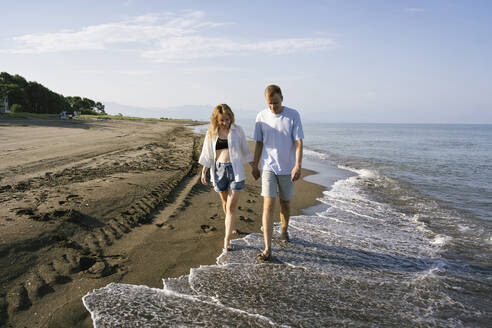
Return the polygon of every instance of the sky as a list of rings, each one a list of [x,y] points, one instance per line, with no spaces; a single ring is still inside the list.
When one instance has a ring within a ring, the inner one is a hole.
[[[285,106],[297,109],[304,121],[321,122],[406,123],[492,123],[492,19],[492,1],[402,0],[376,0],[234,1],[138,0],[56,1],[0,0],[0,71],[17,74],[66,96],[80,96],[103,102],[108,113],[152,117],[171,117],[183,114],[186,118],[207,119],[216,104],[228,103],[239,118],[253,119],[256,112],[266,108],[263,92],[268,84],[277,84],[282,88]]]

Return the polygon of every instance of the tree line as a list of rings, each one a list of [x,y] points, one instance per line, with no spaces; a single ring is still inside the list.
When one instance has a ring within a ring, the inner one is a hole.
[[[23,77],[19,75],[11,75],[5,72],[0,72],[0,101],[4,96],[8,96],[9,105],[12,111],[38,113],[42,113],[57,114],[64,111],[71,112],[76,111],[81,114],[106,114],[104,105],[100,102],[96,102],[90,99],[77,96],[70,96],[66,97],[60,94],[54,92],[45,87],[41,84],[33,81],[28,81]]]

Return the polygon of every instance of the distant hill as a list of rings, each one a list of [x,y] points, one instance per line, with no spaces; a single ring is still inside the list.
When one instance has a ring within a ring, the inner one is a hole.
[[[188,105],[170,108],[156,108],[125,105],[113,102],[105,102],[106,107],[105,107],[108,114],[115,115],[122,114],[127,116],[131,116],[155,118],[163,118],[186,119],[202,121],[201,120],[205,121],[209,120],[213,106],[209,105]]]
[[[141,107],[125,105],[113,102],[105,101],[106,110],[109,114],[116,115],[121,114],[129,116],[147,117],[154,118],[163,118],[186,119],[201,121],[209,121],[214,105],[187,105],[175,107],[157,108]],[[241,120],[248,118],[253,120],[256,116],[256,111],[237,109],[233,109],[235,115]]]
[[[28,81],[23,77],[19,75],[11,75],[6,72],[0,72],[0,98],[7,96],[11,111],[16,112],[23,112],[57,114],[64,111],[71,112],[76,111],[83,114],[106,114],[105,107],[101,102],[97,102],[90,99],[77,96],[70,96],[66,97],[62,95],[52,91],[41,84],[33,81]]]

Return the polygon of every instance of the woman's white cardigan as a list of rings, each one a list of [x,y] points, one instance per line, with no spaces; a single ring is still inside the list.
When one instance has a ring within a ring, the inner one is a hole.
[[[234,180],[238,182],[245,180],[245,176],[243,162],[248,163],[253,161],[253,157],[249,149],[248,143],[244,131],[239,125],[231,124],[228,135],[228,147],[233,170],[234,172]],[[205,138],[203,145],[201,154],[199,159],[199,163],[206,167],[210,168],[211,172],[210,173],[211,181],[215,187],[216,151],[215,149],[218,136],[217,130],[212,139],[207,132]]]

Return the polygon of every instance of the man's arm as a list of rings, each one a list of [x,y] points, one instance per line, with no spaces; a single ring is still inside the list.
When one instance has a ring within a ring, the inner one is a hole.
[[[260,178],[260,176],[259,163],[263,148],[263,142],[259,141],[256,141],[255,145],[254,158],[253,162],[250,163],[252,167],[252,174],[255,179],[256,180]]]
[[[303,143],[302,139],[300,139],[295,141],[295,147],[296,163],[291,173],[291,180],[294,181],[298,180],[301,176],[302,161],[303,153]]]

